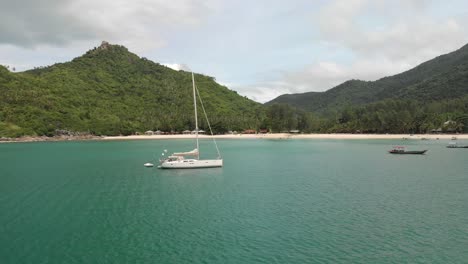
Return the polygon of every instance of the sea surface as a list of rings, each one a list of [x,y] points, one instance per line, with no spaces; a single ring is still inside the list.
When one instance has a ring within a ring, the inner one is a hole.
[[[468,263],[468,149],[447,149],[448,140],[324,140],[320,139],[244,140],[218,140],[225,164],[224,168],[184,170],[162,170],[155,168],[145,168],[143,164],[158,159],[163,151],[186,151],[194,148],[192,140],[47,142],[0,144],[0,263],[305,263]],[[394,145],[404,145],[413,150],[428,149],[427,155],[391,155],[386,152]],[[204,139],[201,143],[201,153],[207,158],[216,156],[212,142]]]

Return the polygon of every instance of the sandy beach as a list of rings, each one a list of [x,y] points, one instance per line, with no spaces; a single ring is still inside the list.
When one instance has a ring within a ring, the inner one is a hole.
[[[442,139],[451,140],[454,136],[458,139],[468,139],[468,134],[419,134],[415,135],[403,134],[298,134],[276,133],[270,133],[268,134],[240,134],[218,135],[213,136],[215,139],[397,139],[420,140],[425,140],[423,139],[432,140]],[[195,135],[132,135],[130,136],[121,136],[103,137],[102,140],[153,140],[176,139],[190,139],[195,137]],[[203,135],[199,135],[199,138],[212,138],[212,136]]]
[[[280,140],[285,139],[341,139],[345,140],[372,139],[392,139],[423,140],[451,140],[455,137],[457,139],[468,139],[468,134],[416,134],[412,135],[406,134],[299,134],[277,133],[269,133],[267,134],[231,134],[210,136],[208,135],[199,135],[199,138],[206,139],[214,137],[216,139],[276,139]],[[141,135],[119,136],[62,136],[48,137],[44,136],[40,137],[30,137],[30,136],[18,138],[1,138],[0,143],[19,142],[31,142],[54,141],[71,141],[94,140],[104,140],[108,141],[115,140],[157,140],[180,139],[191,139],[195,138],[195,135],[187,134],[189,135],[176,134],[178,135]]]

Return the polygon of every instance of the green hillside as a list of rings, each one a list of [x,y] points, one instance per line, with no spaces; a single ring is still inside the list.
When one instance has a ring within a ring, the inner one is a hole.
[[[339,110],[351,105],[360,105],[377,102],[382,100],[391,99],[413,100],[421,102],[431,102],[441,100],[454,99],[462,96],[468,94],[468,45],[466,45],[455,52],[440,56],[424,63],[410,70],[393,76],[383,78],[373,82],[354,80],[348,81],[333,88],[325,92],[311,92],[299,94],[290,94],[282,95],[266,104],[281,103],[285,103],[298,108],[313,112],[322,113],[326,113],[335,110]]]
[[[105,43],[68,62],[14,74],[0,65],[0,137],[17,137],[25,135],[52,136],[59,130],[96,135],[126,135],[149,130],[157,130],[178,132],[194,128],[191,73],[174,70],[131,53],[124,47]],[[213,77],[196,74],[195,78],[215,133],[222,133],[228,130],[261,129],[277,132],[296,130],[311,132],[425,133],[437,129],[447,132],[468,132],[468,45],[456,51],[436,58],[403,73],[371,82],[351,80],[325,92],[314,92],[281,96],[265,105],[254,102],[215,82]],[[199,118],[201,129],[208,130],[203,118]]]
[[[78,132],[85,132],[97,135],[126,135],[147,130],[180,131],[194,128],[191,73],[182,71],[176,71],[131,53],[124,46],[104,44],[69,62],[56,64],[51,66],[19,73],[12,73],[0,65],[0,136],[43,135],[53,135],[57,129],[61,129]],[[258,126],[263,117],[263,106],[240,95],[215,82],[214,78],[196,74],[195,79],[213,127],[220,132],[231,129],[238,130]],[[201,129],[207,129],[205,122],[201,119]]]

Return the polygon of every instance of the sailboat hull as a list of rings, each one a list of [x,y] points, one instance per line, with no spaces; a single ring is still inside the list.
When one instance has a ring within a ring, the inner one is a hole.
[[[213,139],[218,155],[218,159],[212,160],[200,160],[199,158],[200,154],[199,149],[199,141],[198,136],[199,132],[198,121],[197,108],[197,104],[196,95],[197,95],[194,76],[193,71],[192,74],[193,99],[194,107],[195,130],[196,140],[196,147],[194,150],[187,152],[178,152],[173,154],[166,159],[161,161],[159,168],[164,169],[183,169],[202,168],[206,168],[223,167],[223,160],[219,158],[221,157],[215,140]],[[203,103],[200,98],[201,105],[205,114],[207,121],[209,126],[209,122],[203,105]],[[194,156],[198,158],[192,159],[187,159],[186,156]],[[211,125],[210,130],[211,132]]]
[[[215,160],[196,160],[166,161],[162,162],[159,168],[164,169],[182,169],[201,168],[207,168],[222,167],[223,165],[223,160],[221,159],[217,159]]]

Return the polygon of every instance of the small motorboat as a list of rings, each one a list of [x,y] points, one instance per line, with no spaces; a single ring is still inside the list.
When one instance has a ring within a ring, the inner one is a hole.
[[[426,150],[410,151],[406,150],[406,148],[401,146],[397,146],[392,149],[393,150],[387,151],[391,154],[424,154],[428,151]]]
[[[155,165],[151,163],[145,163],[144,166],[147,167],[152,167]]]

